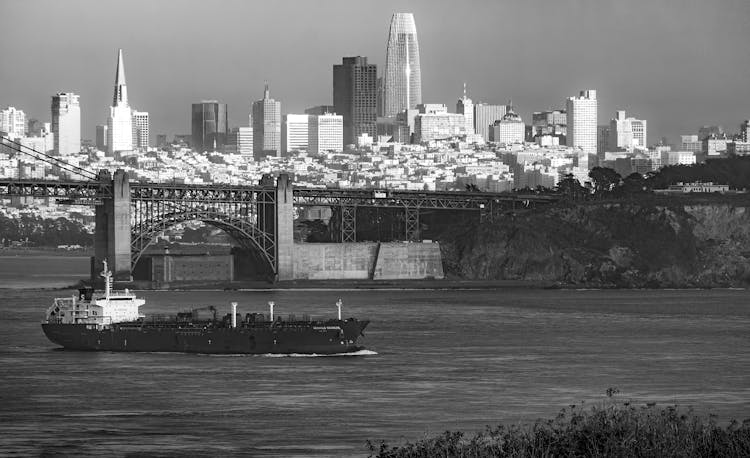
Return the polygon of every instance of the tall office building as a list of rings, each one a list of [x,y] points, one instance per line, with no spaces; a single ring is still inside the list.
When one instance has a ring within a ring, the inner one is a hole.
[[[475,132],[483,137],[485,141],[489,141],[491,126],[494,125],[495,121],[501,120],[507,111],[506,105],[495,105],[483,103],[478,103],[474,105],[474,128]]]
[[[149,112],[141,112],[134,110],[132,112],[132,144],[134,148],[142,149],[144,150],[148,148],[150,143],[149,132]]]
[[[422,102],[420,61],[416,27],[412,13],[395,13],[392,17],[387,44],[384,78],[384,107],[383,114],[387,117],[393,117],[403,110],[414,108]]]
[[[95,144],[96,148],[100,151],[107,151],[108,125],[96,125],[96,135]]]
[[[318,154],[324,152],[339,152],[343,151],[343,116],[329,113],[323,115],[309,116],[308,133],[308,151],[313,154]]]
[[[253,157],[253,136],[251,127],[244,126],[242,127],[235,127],[231,129],[227,136],[223,150],[225,153],[238,154],[242,155],[247,160],[252,161]]]
[[[281,150],[281,103],[271,98],[268,83],[265,86],[263,99],[254,102],[252,106],[252,118],[254,149],[254,155],[256,159],[260,159],[266,156],[280,156]]]
[[[133,139],[132,116],[131,109],[128,102],[128,98],[125,75],[122,49],[119,49],[118,56],[113,101],[108,119],[108,137],[107,144],[108,152],[112,153],[116,151],[129,151],[133,149]]]
[[[12,140],[14,140],[25,136],[26,130],[26,119],[25,114],[22,110],[18,110],[14,107],[10,106],[7,109],[0,111],[0,132],[4,132]]]
[[[368,64],[366,57],[359,56],[355,57],[343,57],[342,64],[333,66],[333,94],[334,112],[343,117],[343,138],[344,144],[354,144],[357,137],[364,133],[374,138],[377,134],[377,72],[375,64]]]
[[[475,133],[474,125],[474,108],[473,101],[467,97],[466,86],[466,82],[463,85],[463,97],[457,101],[456,110],[457,114],[462,114],[466,119],[466,132],[468,136]]]
[[[52,132],[54,135],[54,154],[61,156],[65,156],[79,153],[81,145],[80,140],[80,112],[79,95],[69,92],[67,93],[58,93],[52,97],[51,111],[52,117]]]
[[[192,136],[192,149],[197,152],[222,151],[227,140],[228,126],[227,105],[214,100],[205,100],[198,103],[192,104],[191,130]]]
[[[631,151],[634,147],[647,148],[647,121],[630,117],[626,117],[626,112],[622,110],[618,110],[615,117],[610,122],[609,135],[609,151],[625,150]]]
[[[740,133],[741,140],[744,142],[749,142],[750,134],[750,120],[745,120],[742,124],[741,126]]]
[[[596,154],[597,150],[597,105],[596,90],[584,90],[576,97],[569,97],[566,102],[567,120],[567,145],[575,148],[580,147],[586,154]]]
[[[307,150],[308,144],[308,126],[309,118],[314,116],[304,114],[287,114],[282,116],[281,146],[282,150],[282,155],[288,155],[296,151]]]

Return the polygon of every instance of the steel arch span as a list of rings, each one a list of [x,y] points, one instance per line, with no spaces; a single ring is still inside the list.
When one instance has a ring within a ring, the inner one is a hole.
[[[205,201],[188,199],[184,200],[132,199],[131,204],[131,259],[133,268],[145,251],[155,241],[157,236],[175,225],[192,221],[200,221],[218,228],[230,235],[242,247],[257,252],[267,263],[273,273],[277,273],[277,237],[274,229],[275,215],[275,197],[272,192],[260,192],[252,198],[232,201],[226,200]]]

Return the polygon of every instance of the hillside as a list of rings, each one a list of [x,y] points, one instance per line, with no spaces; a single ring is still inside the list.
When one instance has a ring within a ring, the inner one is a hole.
[[[445,271],[452,278],[484,280],[525,280],[558,282],[562,286],[597,287],[697,287],[742,286],[750,285],[750,206],[733,203],[692,203],[664,205],[652,202],[621,201],[558,206],[515,215],[506,215],[492,222],[486,222],[474,227],[455,228],[440,235]]]

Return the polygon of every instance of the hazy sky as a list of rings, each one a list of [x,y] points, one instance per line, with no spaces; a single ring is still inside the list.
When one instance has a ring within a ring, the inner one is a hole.
[[[608,122],[616,108],[648,120],[650,144],[666,134],[672,142],[706,124],[721,124],[733,132],[750,113],[750,0],[545,0],[427,1],[281,0],[267,1],[147,0],[0,0],[0,106],[22,108],[28,115],[49,122],[51,95],[61,90],[81,94],[82,138],[94,138],[95,125],[105,123],[112,97],[118,47],[123,48],[130,104],[137,109],[151,113],[151,136],[190,132],[190,103],[215,98],[229,105],[230,126],[246,125],[251,102],[262,97],[264,79],[269,81],[272,96],[282,102],[282,113],[300,112],[309,106],[332,103],[332,66],[344,56],[365,55],[383,71],[389,22],[393,12],[414,12],[420,46],[423,102],[447,104],[452,112],[466,80],[473,101],[503,103],[511,98],[526,123],[534,111],[563,107],[565,98],[585,88],[598,89],[600,125]]]

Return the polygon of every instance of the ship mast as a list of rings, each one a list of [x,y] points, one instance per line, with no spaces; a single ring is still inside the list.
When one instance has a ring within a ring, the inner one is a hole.
[[[111,271],[108,270],[107,261],[105,258],[103,261],[103,270],[100,275],[100,276],[104,277],[105,281],[105,299],[109,300],[112,286],[112,276]]]

